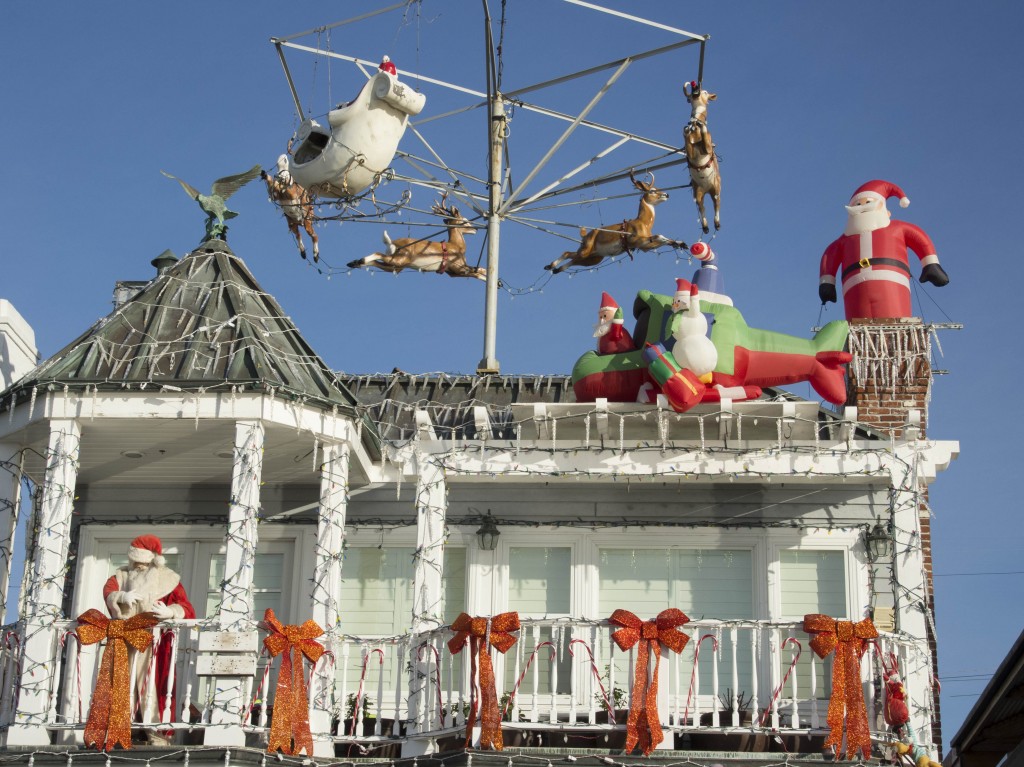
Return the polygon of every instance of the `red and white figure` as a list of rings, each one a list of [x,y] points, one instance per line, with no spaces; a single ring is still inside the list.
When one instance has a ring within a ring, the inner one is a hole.
[[[195,611],[180,580],[179,574],[167,567],[160,538],[149,533],[133,539],[128,550],[128,565],[118,568],[103,586],[103,599],[112,619],[127,619],[144,612],[150,612],[162,621],[195,619]],[[133,650],[135,669],[135,699],[139,701],[143,722],[161,722],[167,713],[173,718],[175,711],[174,687],[169,684],[173,639],[172,632],[163,632],[154,651],[152,646],[141,653]],[[165,734],[152,732],[147,734],[151,742],[159,743],[167,739]],[[155,658],[155,689],[150,680],[150,667]]]
[[[910,269],[907,250],[913,251],[921,263],[920,282],[929,282],[939,287],[948,284],[949,278],[941,266],[932,241],[922,229],[905,221],[893,220],[885,202],[890,197],[899,198],[901,207],[909,206],[909,200],[900,187],[888,181],[872,180],[858,188],[847,207],[848,219],[844,234],[829,245],[822,256],[820,268],[819,296],[823,304],[837,301],[836,274],[840,273],[846,318],[901,318],[911,316]]]
[[[391,60],[388,55],[384,55],[378,68],[380,70],[388,73],[397,78],[397,69],[395,65]]]
[[[675,342],[671,351],[676,362],[683,368],[690,371],[704,384],[711,383],[713,371],[718,361],[717,349],[709,337],[707,319],[700,309],[699,288],[695,285],[691,285],[688,303],[678,313],[678,319],[673,335]]]
[[[594,337],[598,338],[597,352],[601,355],[614,354],[632,351],[636,348],[633,339],[625,329],[623,312],[615,300],[605,291],[601,299],[601,304],[598,314],[598,322],[595,326]]]

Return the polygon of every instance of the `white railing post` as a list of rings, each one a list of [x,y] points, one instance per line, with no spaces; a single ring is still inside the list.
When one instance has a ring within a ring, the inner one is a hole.
[[[50,741],[46,726],[60,670],[58,630],[55,624],[62,618],[61,607],[68,566],[68,552],[72,509],[79,464],[81,431],[79,422],[71,419],[54,419],[49,422],[47,461],[38,518],[33,521],[36,542],[31,561],[26,564],[25,634],[21,648],[21,680],[14,721],[7,730],[6,745],[47,745]]]
[[[257,529],[265,433],[262,420],[235,422],[234,462],[225,546],[224,576],[217,616],[222,632],[250,633],[255,631],[253,620],[253,579],[258,537]],[[216,691],[213,698],[210,725],[204,736],[204,744],[245,746],[245,735],[242,727],[243,707],[247,704],[244,677],[216,677]]]

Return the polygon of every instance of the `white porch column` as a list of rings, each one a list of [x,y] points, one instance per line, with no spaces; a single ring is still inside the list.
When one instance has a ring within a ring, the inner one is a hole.
[[[426,453],[416,453],[417,478],[416,499],[417,523],[417,536],[413,580],[413,607],[412,626],[413,634],[429,631],[443,625],[442,594],[443,555],[446,533],[447,487],[443,469]],[[431,663],[431,653],[417,653],[418,642],[415,637],[409,651],[414,671],[409,680],[409,712],[414,733],[426,724],[420,720],[429,708],[427,696],[431,695],[434,673]],[[427,746],[426,742],[411,741],[403,747],[403,756],[418,754]]]
[[[326,445],[323,449],[314,572],[311,595],[312,619],[328,632],[329,648],[337,658],[341,657],[341,645],[335,645],[335,632],[339,627],[340,607],[340,587],[348,496],[348,481],[350,454],[349,444],[345,443],[340,445]],[[334,749],[330,728],[335,699],[335,665],[320,662],[312,683],[312,705],[310,715],[310,723],[314,738],[314,757],[334,757]]]
[[[905,461],[894,460],[891,467],[893,496],[893,531],[894,537],[893,576],[896,610],[896,628],[916,640],[917,652],[911,651],[904,670],[904,680],[909,696],[918,706],[911,706],[910,726],[914,728],[916,743],[929,750],[932,743],[931,717],[935,714],[932,703],[932,661],[929,643],[926,571],[920,519],[923,486],[918,475],[919,457],[913,446],[905,455],[901,454]]]
[[[14,611],[9,609],[9,590],[15,534],[17,527],[21,495],[20,491],[22,474],[21,452],[17,445],[10,443],[0,443],[0,606],[0,624],[6,623],[8,614],[13,615]]]
[[[39,529],[33,559],[29,564],[28,597],[26,601],[25,634],[22,652],[20,693],[16,706],[15,721],[7,732],[6,745],[42,745],[51,742],[44,725],[51,717],[51,693],[60,674],[60,664],[56,656],[58,633],[55,622],[64,618],[61,610],[68,565],[68,552],[72,510],[79,463],[81,430],[78,421],[67,419],[50,420],[47,459],[39,516],[35,522]]]
[[[417,454],[417,539],[414,566],[412,627],[414,632],[428,631],[443,625],[442,604],[442,579],[444,546],[446,537],[447,487],[442,468],[424,454]]]
[[[231,492],[225,547],[225,565],[218,616],[221,631],[237,633],[256,631],[253,622],[253,576],[258,537],[257,525],[262,477],[262,462],[265,433],[262,421],[236,421]],[[245,735],[241,728],[242,712],[251,677],[217,677],[210,723],[218,726],[206,729],[204,740],[205,745],[245,745]]]

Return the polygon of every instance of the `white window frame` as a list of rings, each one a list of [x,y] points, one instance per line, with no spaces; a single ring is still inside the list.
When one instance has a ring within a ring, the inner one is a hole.
[[[846,619],[860,620],[869,601],[862,550],[863,544],[861,533],[857,530],[806,529],[789,531],[769,530],[766,536],[768,551],[768,580],[770,597],[768,615],[774,620],[798,620],[803,616],[785,616],[782,611],[781,552],[785,550],[843,551],[846,594]]]

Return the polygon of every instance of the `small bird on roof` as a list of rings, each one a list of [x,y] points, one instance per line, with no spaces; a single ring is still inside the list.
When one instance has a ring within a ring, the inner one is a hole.
[[[223,177],[213,182],[210,195],[204,195],[183,180],[161,170],[162,174],[178,182],[189,197],[198,202],[203,212],[207,214],[206,229],[206,239],[226,239],[227,227],[224,220],[236,217],[238,213],[227,209],[226,200],[243,186],[256,178],[260,175],[261,168],[258,164],[249,170],[239,174]]]

